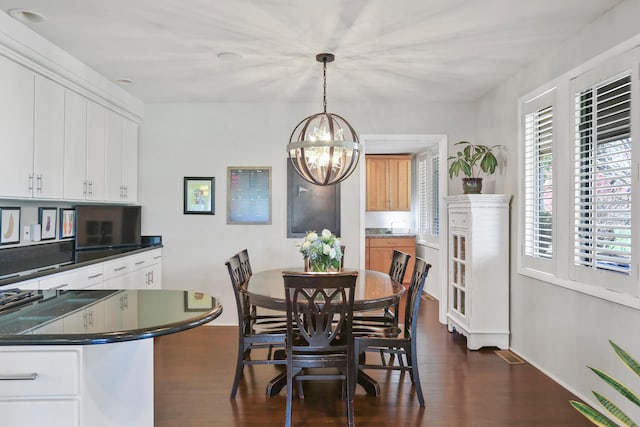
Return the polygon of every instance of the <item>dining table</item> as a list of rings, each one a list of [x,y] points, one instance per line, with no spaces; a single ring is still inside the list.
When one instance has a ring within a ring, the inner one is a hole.
[[[403,285],[392,280],[390,276],[386,273],[365,269],[353,269],[345,268],[344,271],[358,271],[358,277],[356,282],[354,298],[354,312],[363,312],[387,308],[397,303],[406,290]],[[286,304],[284,284],[282,276],[283,271],[304,272],[304,268],[275,268],[254,273],[250,278],[242,291],[247,295],[250,304],[273,310],[286,312]],[[380,390],[377,381],[359,369],[357,381],[369,395],[379,396]],[[285,371],[274,378],[268,383],[266,392],[268,396],[276,396],[286,384],[287,376]]]

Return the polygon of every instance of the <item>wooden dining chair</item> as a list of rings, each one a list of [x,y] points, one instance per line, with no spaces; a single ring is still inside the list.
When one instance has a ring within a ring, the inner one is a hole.
[[[404,324],[394,327],[389,327],[368,336],[354,336],[354,352],[356,356],[356,364],[359,369],[379,369],[408,371],[412,382],[415,387],[420,406],[424,406],[424,399],[420,382],[417,358],[416,345],[419,307],[426,278],[431,266],[422,259],[417,257],[405,303]],[[374,352],[382,355],[380,364],[367,363],[366,356],[362,358],[361,353]],[[384,356],[385,354],[389,356],[387,361]]]
[[[398,283],[402,284],[403,283],[407,268],[411,255],[398,250],[394,249],[389,272],[391,279]],[[385,309],[385,317],[389,317],[393,320],[393,324],[397,327],[399,319],[398,320],[399,299],[396,303]]]
[[[353,404],[356,373],[351,332],[355,285],[358,272],[341,272],[326,274],[283,272],[286,302],[287,320],[286,348],[287,364],[286,426],[291,426],[293,385],[295,380],[298,384],[299,397],[304,398],[302,381],[338,379],[342,381],[343,399],[346,393],[348,425],[354,426]]]
[[[230,398],[234,400],[244,368],[249,365],[286,364],[286,360],[273,358],[273,349],[277,347],[284,348],[286,329],[286,323],[269,322],[263,325],[251,316],[248,300],[241,289],[246,283],[243,277],[242,266],[237,254],[225,261],[228,270],[235,297],[238,319],[238,345],[235,375]],[[257,358],[251,355],[252,349],[267,349],[267,358]]]

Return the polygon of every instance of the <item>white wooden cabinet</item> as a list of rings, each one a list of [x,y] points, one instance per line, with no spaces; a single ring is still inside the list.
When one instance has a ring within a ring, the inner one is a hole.
[[[153,339],[145,339],[120,343],[80,346],[14,346],[0,347],[0,378],[2,378],[0,390],[0,409],[3,427],[31,427],[35,426],[72,427],[118,427],[125,426],[150,427],[154,426],[153,407]]]
[[[64,133],[64,101],[64,88],[56,83],[39,75],[35,75],[34,140],[33,170],[31,177],[32,197],[43,199],[62,199],[63,193]]]
[[[22,347],[1,347],[0,352],[0,360],[2,384],[0,388],[0,413],[2,413],[2,426],[7,427],[30,427],[40,425],[66,427],[80,426],[82,410],[81,383],[83,376],[81,361],[82,357],[81,348],[49,348],[36,350]]]
[[[63,318],[63,329],[64,333],[77,334],[92,333],[103,332],[105,327],[105,309],[103,301],[84,307],[80,310]]]
[[[86,184],[87,188],[86,199],[89,200],[101,201],[105,200],[105,139],[106,111],[103,107],[90,100],[87,105],[87,151]]]
[[[448,248],[448,306],[447,315],[449,332],[456,331],[466,336],[468,349],[477,349],[487,346],[495,346],[506,350],[509,346],[509,195],[480,194],[453,196],[447,197],[449,225]]]
[[[63,189],[64,199],[69,200],[85,200],[87,191],[86,173],[87,157],[87,99],[70,90],[65,90],[65,120],[64,162],[63,181]]]
[[[137,201],[137,172],[138,126],[133,122],[109,110],[106,116],[106,179],[105,183],[106,191],[106,200],[132,203]]]
[[[33,170],[34,94],[34,73],[25,69],[7,58],[0,56],[0,119],[0,148],[3,160],[0,169],[0,194],[10,197],[21,197],[30,198],[32,194],[32,179],[31,174]]]

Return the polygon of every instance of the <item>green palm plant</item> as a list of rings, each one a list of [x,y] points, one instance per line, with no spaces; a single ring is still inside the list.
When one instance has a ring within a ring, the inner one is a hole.
[[[637,427],[637,424],[632,420],[617,406],[607,398],[597,392],[593,391],[594,396],[608,413],[615,418],[615,421],[610,418],[601,412],[582,402],[571,400],[570,404],[584,416],[595,425],[603,427]],[[602,371],[596,368],[588,367],[599,377],[621,394],[635,404],[640,407],[640,397],[621,382]],[[620,347],[610,340],[610,344],[621,361],[640,378],[640,365],[636,360]]]
[[[495,172],[498,162],[493,152],[500,145],[490,146],[479,144],[475,144],[465,141],[461,141],[453,145],[461,145],[465,146],[462,150],[457,152],[455,156],[451,156],[447,159],[452,161],[449,167],[449,177],[457,176],[461,173],[470,178],[478,178],[481,171],[488,175],[492,175]]]

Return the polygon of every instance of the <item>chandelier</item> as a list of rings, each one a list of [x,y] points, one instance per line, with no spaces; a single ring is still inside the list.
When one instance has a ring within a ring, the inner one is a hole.
[[[341,116],[327,112],[326,91],[326,76],[327,62],[334,62],[335,56],[329,52],[316,55],[316,60],[323,63],[323,112],[312,115],[302,120],[293,130],[287,148],[290,160],[296,171],[305,180],[314,184],[324,186],[338,183],[349,177],[355,170],[359,161],[360,147],[359,140],[356,132],[350,124]]]

